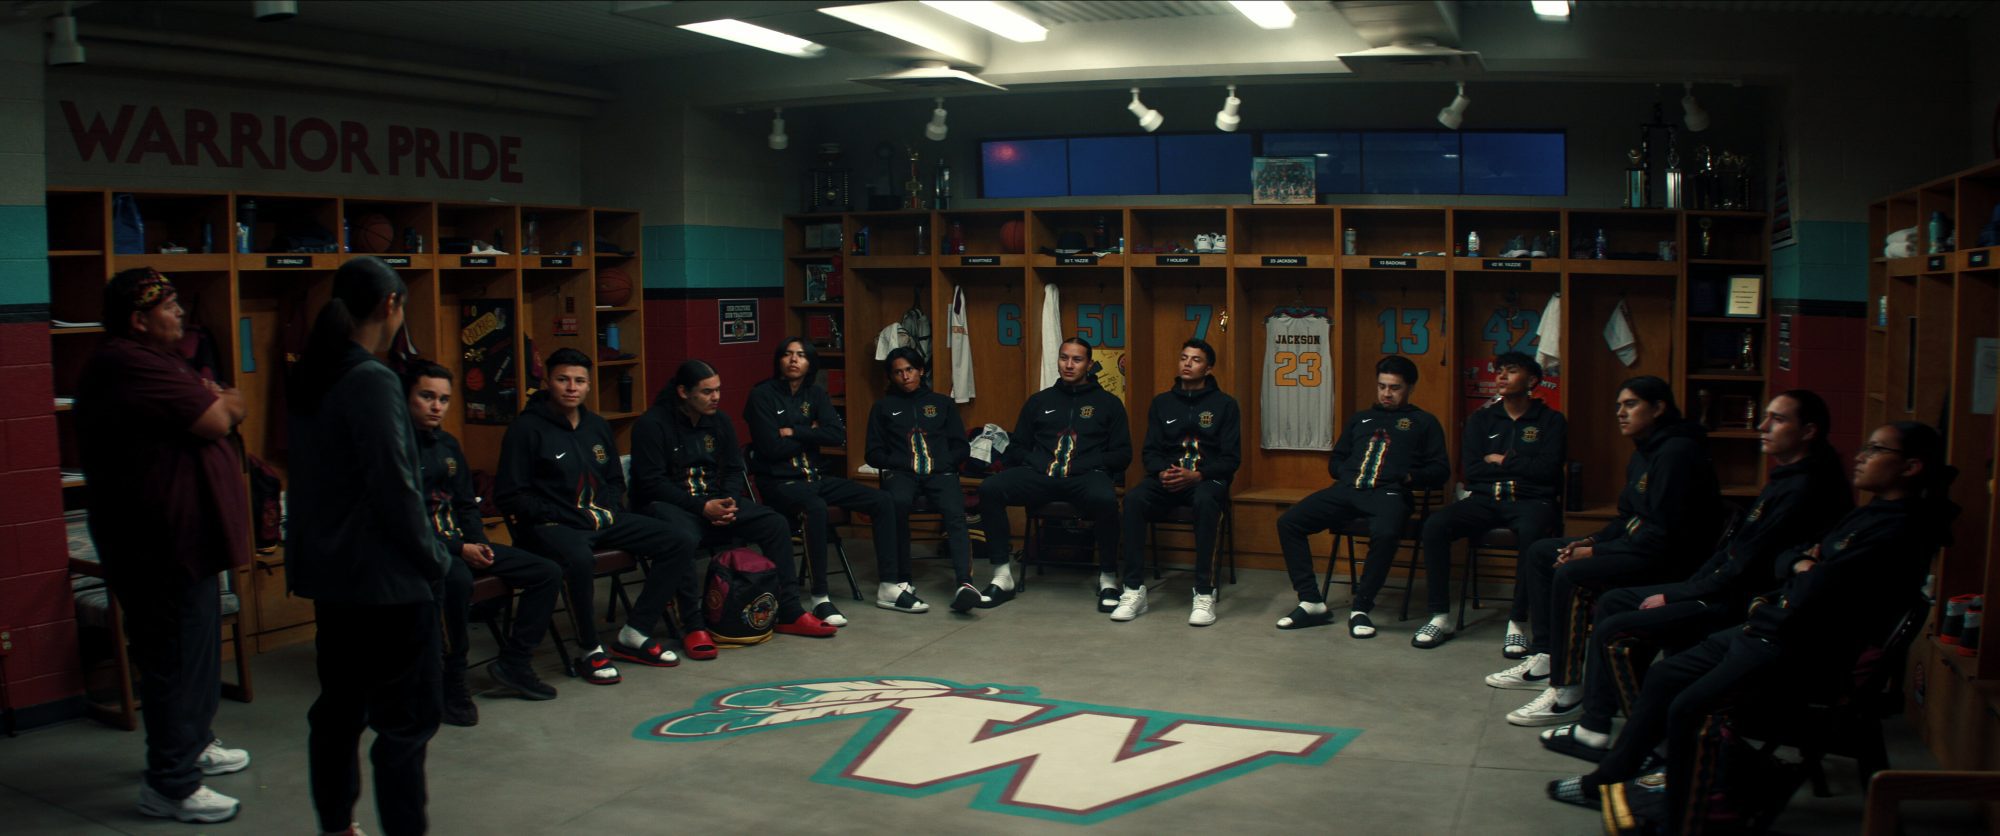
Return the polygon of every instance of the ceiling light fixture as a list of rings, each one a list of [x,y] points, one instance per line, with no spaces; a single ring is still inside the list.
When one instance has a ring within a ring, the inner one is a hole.
[[[65,4],[63,15],[50,18],[51,24],[50,30],[52,37],[46,56],[46,64],[52,67],[59,66],[80,65],[85,63],[85,51],[77,39],[76,20],[70,12],[68,4]]]
[[[1465,93],[1465,85],[1462,81],[1457,86],[1457,94],[1450,104],[1438,112],[1437,119],[1444,126],[1453,130],[1458,130],[1462,124],[1465,114],[1470,102]]]
[[[1242,120],[1239,112],[1241,105],[1241,101],[1236,95],[1236,85],[1228,85],[1228,93],[1223,107],[1216,115],[1215,124],[1218,129],[1225,132],[1234,132],[1240,125]]]
[[[1159,111],[1149,108],[1140,101],[1140,88],[1131,88],[1132,100],[1127,109],[1137,117],[1139,124],[1145,131],[1150,132],[1156,131],[1164,122],[1164,117]]]
[[[1684,123],[1690,132],[1700,132],[1706,130],[1710,125],[1710,116],[1699,104],[1694,96],[1692,82],[1686,82],[1684,88],[1686,93],[1681,101],[1684,111]]]
[[[299,10],[297,0],[253,0],[253,17],[260,22],[277,22],[287,20],[297,16]]]
[[[1568,22],[1575,0],[1532,0],[1531,4],[1535,15],[1542,20],[1556,22]]]
[[[946,122],[947,112],[943,105],[943,98],[939,97],[935,99],[936,106],[932,113],[931,121],[925,126],[925,136],[932,141],[942,141],[946,139],[948,131]]]
[[[826,50],[825,46],[784,33],[734,19],[721,19],[680,25],[678,28],[798,58],[814,58],[823,55]]]
[[[1284,0],[1231,0],[1231,4],[1238,11],[1258,26],[1265,29],[1281,29],[1293,27],[1297,16]]]
[[[1004,4],[987,0],[923,0],[923,4],[1014,42],[1041,42],[1047,38],[1048,29],[1035,21]]]
[[[768,147],[772,150],[784,150],[788,147],[789,139],[785,127],[785,122],[782,116],[782,108],[774,108],[774,117],[771,124],[771,132],[767,138]]]

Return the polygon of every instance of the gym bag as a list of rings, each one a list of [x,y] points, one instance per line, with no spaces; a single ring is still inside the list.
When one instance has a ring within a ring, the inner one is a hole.
[[[745,646],[761,643],[772,638],[778,605],[779,573],[775,564],[758,551],[739,547],[719,554],[710,562],[704,598],[704,620],[719,646]]]

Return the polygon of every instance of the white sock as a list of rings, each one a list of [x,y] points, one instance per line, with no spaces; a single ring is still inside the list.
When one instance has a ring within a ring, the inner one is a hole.
[[[1580,724],[1576,724],[1572,730],[1572,737],[1578,743],[1592,748],[1607,749],[1612,741],[1609,732],[1597,732],[1585,728]]]
[[[1429,622],[1431,624],[1446,632],[1452,632],[1451,624],[1452,620],[1449,613],[1433,615]]]
[[[1321,614],[1327,612],[1327,606],[1322,602],[1302,602],[1297,606],[1308,614]]]
[[[995,567],[993,571],[992,584],[1003,591],[1010,591],[1014,589],[1014,580],[1011,575],[1011,563],[1005,563]]]
[[[811,605],[808,609],[815,608],[821,604],[829,603],[831,598],[827,595],[813,595],[811,598]]]
[[[621,628],[618,635],[619,643],[629,648],[641,648],[651,636],[628,625]]]
[[[893,602],[898,598],[904,585],[897,583],[889,583],[885,582],[878,584],[878,589],[877,600],[884,602]]]
[[[1513,634],[1526,635],[1528,631],[1521,625],[1513,621],[1509,620],[1506,625],[1506,634]]]
[[[1555,701],[1558,706],[1574,706],[1579,703],[1582,695],[1582,686],[1578,685],[1570,686],[1552,686],[1555,693]]]
[[[1118,589],[1121,585],[1114,573],[1100,572],[1099,577],[1099,589]]]

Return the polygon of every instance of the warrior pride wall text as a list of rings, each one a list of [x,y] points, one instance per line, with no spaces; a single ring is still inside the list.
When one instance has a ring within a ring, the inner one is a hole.
[[[524,182],[519,166],[522,138],[467,131],[443,131],[398,124],[377,128],[355,121],[236,112],[220,113],[198,108],[184,108],[175,120],[157,106],[122,105],[108,117],[101,111],[86,112],[70,99],[59,102],[80,160],[130,164],[168,164],[173,166],[236,169],[292,170],[471,181]]]

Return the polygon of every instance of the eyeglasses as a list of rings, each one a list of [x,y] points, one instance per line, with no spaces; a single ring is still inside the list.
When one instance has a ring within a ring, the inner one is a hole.
[[[1904,455],[1904,451],[1897,448],[1886,447],[1872,443],[1868,443],[1863,445],[1860,449],[1861,456],[1865,458],[1871,458],[1882,453],[1894,453],[1900,455]]]

